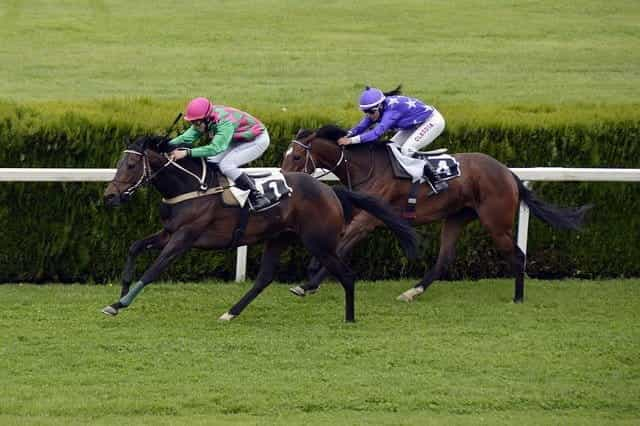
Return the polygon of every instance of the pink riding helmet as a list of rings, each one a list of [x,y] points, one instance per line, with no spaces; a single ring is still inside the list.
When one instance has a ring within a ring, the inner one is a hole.
[[[202,97],[198,97],[190,101],[186,108],[184,119],[188,121],[192,121],[202,119],[210,115],[213,106],[210,101],[206,98]]]

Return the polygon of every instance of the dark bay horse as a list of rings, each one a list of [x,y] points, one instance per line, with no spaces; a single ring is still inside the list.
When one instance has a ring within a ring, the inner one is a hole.
[[[160,213],[163,228],[156,233],[133,243],[130,248],[123,273],[120,300],[104,308],[103,313],[114,316],[130,304],[143,287],[155,280],[168,265],[191,248],[208,249],[225,249],[264,241],[265,245],[259,273],[253,287],[227,312],[221,316],[220,320],[230,320],[239,315],[246,306],[272,282],[280,254],[291,242],[291,237],[297,235],[308,250],[342,284],[345,294],[345,321],[354,321],[354,274],[339,258],[336,253],[338,242],[348,223],[353,208],[364,209],[386,224],[400,241],[408,256],[413,258],[418,250],[416,232],[387,206],[374,197],[350,191],[344,188],[333,189],[304,173],[286,173],[285,179],[292,192],[290,196],[282,199],[279,205],[265,211],[244,216],[247,227],[240,236],[235,232],[245,212],[239,207],[224,207],[221,193],[214,191],[205,195],[201,192],[204,186],[220,190],[214,168],[202,159],[187,158],[176,163],[169,161],[159,148],[165,141],[164,137],[146,136],[138,139],[125,150],[118,164],[116,174],[105,190],[104,197],[106,205],[116,206],[128,200],[137,189],[147,183],[152,184],[167,201],[181,195],[184,200],[172,204],[162,203]],[[139,280],[131,287],[136,256],[151,248],[161,250],[160,254]],[[185,193],[197,195],[186,199]]]
[[[590,205],[574,209],[560,208],[541,201],[506,166],[490,156],[479,153],[462,153],[454,155],[460,165],[462,176],[449,181],[449,190],[427,197],[432,190],[424,183],[418,191],[414,223],[418,225],[442,220],[439,254],[435,266],[426,272],[421,281],[398,297],[399,300],[409,301],[421,294],[436,280],[440,278],[454,259],[456,242],[465,226],[476,218],[489,233],[500,251],[509,262],[515,276],[515,289],[514,302],[521,303],[524,297],[524,280],[525,256],[514,240],[513,231],[515,217],[520,201],[525,202],[535,216],[554,227],[578,230]],[[301,171],[312,174],[316,167],[331,170],[341,182],[358,191],[377,196],[389,203],[400,213],[406,208],[411,181],[395,178],[384,142],[341,147],[336,143],[339,138],[346,135],[345,131],[330,124],[315,131],[301,130],[285,154],[282,164],[283,171]],[[380,224],[370,215],[359,213],[348,227],[338,250],[339,256],[346,256],[357,243]],[[292,292],[299,296],[315,291],[328,273],[320,268],[306,285],[292,288]]]

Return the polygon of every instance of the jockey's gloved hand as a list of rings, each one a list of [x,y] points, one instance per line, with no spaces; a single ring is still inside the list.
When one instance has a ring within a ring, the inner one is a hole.
[[[191,150],[189,149],[177,149],[172,151],[168,154],[168,158],[173,161],[177,161],[190,156],[191,154]]]

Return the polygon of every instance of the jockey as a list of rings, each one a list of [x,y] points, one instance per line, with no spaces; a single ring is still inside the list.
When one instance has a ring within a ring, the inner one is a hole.
[[[401,95],[401,86],[390,92],[385,93],[378,89],[367,86],[360,96],[359,107],[365,114],[364,118],[343,137],[338,140],[339,145],[343,145],[372,142],[379,139],[388,130],[398,130],[390,140],[400,146],[402,155],[410,157],[417,151],[433,142],[443,131],[445,126],[445,121],[441,114],[432,106],[428,105],[417,99]],[[436,194],[449,186],[446,182],[436,182],[436,177],[428,161],[424,168],[424,172]]]
[[[226,106],[212,104],[207,98],[199,97],[190,101],[186,108],[184,119],[191,123],[191,127],[183,133],[169,142],[170,145],[191,144],[203,136],[211,141],[206,145],[183,150],[174,150],[169,157],[173,162],[186,157],[207,157],[207,161],[217,163],[222,173],[231,180],[235,182],[237,188],[250,191],[249,200],[252,208],[256,211],[264,210],[272,206],[269,200],[262,193],[258,191],[252,179],[238,167],[260,157],[269,146],[270,140],[266,127],[257,119],[245,112]]]

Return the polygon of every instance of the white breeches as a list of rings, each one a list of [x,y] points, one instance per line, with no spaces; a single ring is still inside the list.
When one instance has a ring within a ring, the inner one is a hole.
[[[430,117],[421,125],[415,129],[398,131],[390,140],[400,146],[402,154],[409,156],[430,144],[442,133],[445,127],[445,121],[443,117],[438,111],[434,109]]]
[[[215,156],[208,157],[207,161],[217,163],[222,173],[234,181],[244,172],[238,167],[248,163],[260,157],[267,149],[270,143],[270,138],[265,128],[264,132],[253,141],[247,142],[232,143],[227,150]]]

